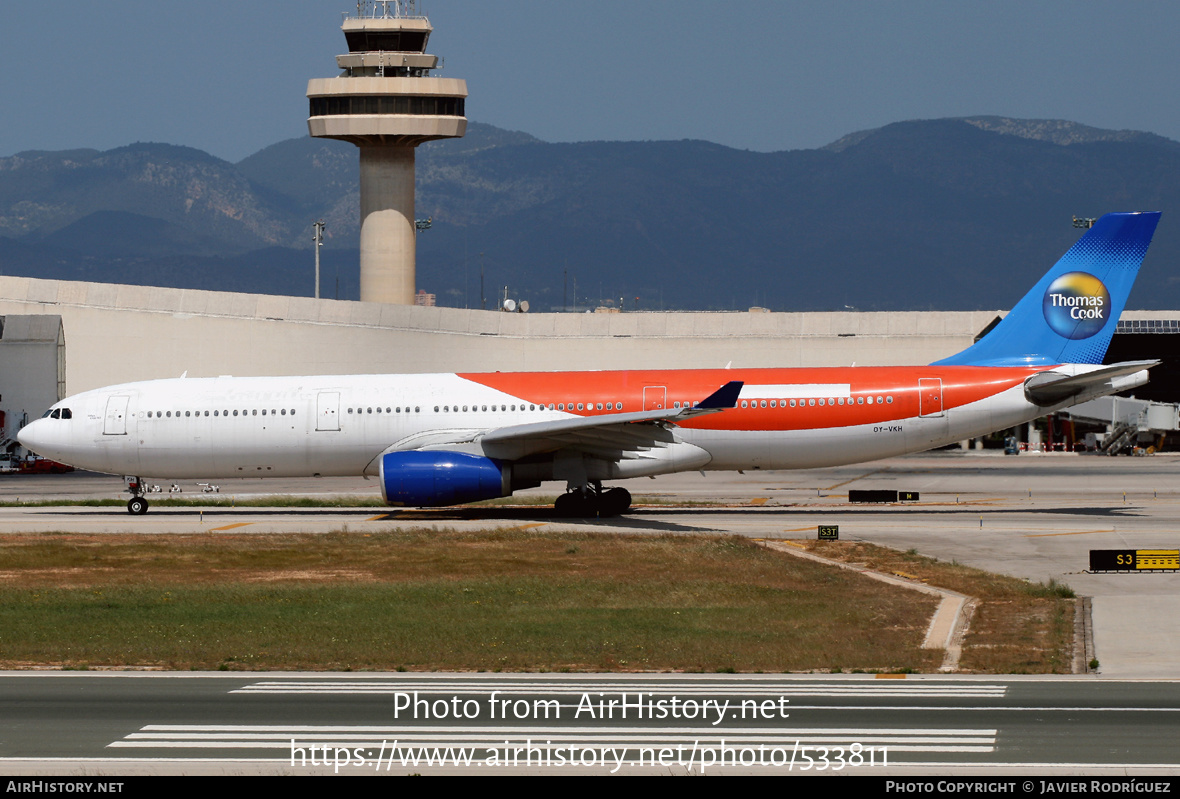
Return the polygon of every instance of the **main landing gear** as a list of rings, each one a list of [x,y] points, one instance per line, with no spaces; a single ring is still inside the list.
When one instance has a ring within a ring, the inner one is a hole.
[[[632,497],[626,489],[619,487],[603,490],[600,483],[596,482],[574,489],[558,497],[553,508],[559,516],[570,518],[579,518],[612,517],[625,513],[630,507]]]
[[[141,478],[137,477],[128,476],[124,478],[127,492],[132,494],[132,498],[127,502],[127,508],[128,512],[134,515],[141,515],[147,512],[149,505],[144,496],[146,489]]]

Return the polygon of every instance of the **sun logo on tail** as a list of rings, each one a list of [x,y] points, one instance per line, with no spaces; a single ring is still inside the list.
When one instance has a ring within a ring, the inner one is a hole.
[[[1046,322],[1060,336],[1073,340],[1084,339],[1094,336],[1105,326],[1110,316],[1111,304],[1109,292],[1101,280],[1088,273],[1076,271],[1064,274],[1053,281],[1046,291],[1043,301],[1043,311]]]

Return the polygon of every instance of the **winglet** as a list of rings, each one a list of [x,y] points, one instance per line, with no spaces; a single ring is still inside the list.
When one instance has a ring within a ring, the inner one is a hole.
[[[696,405],[695,409],[716,410],[728,409],[736,407],[739,395],[744,385],[744,381],[730,381]]]

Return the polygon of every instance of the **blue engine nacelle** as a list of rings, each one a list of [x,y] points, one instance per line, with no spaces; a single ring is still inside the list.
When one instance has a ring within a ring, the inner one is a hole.
[[[381,457],[379,471],[383,497],[385,504],[418,507],[432,507],[459,504],[511,495],[510,466],[482,456],[463,453],[442,451],[406,451],[387,454]]]

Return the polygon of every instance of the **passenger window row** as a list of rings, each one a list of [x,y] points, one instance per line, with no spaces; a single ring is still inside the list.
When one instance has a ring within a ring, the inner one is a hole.
[[[880,395],[851,398],[830,398],[741,400],[740,408],[783,408],[889,404],[894,402],[892,395]],[[140,412],[140,418],[166,418],[262,416],[295,416],[295,409],[269,409],[182,411],[152,411]],[[623,402],[570,403],[519,405],[519,411],[542,411],[546,410],[571,411],[623,411]],[[434,406],[434,412],[518,412],[518,406],[501,404],[497,409],[497,405],[454,405]],[[420,413],[421,407],[399,406],[347,407],[347,414],[385,414]],[[42,418],[67,419],[73,418],[70,408],[59,408],[46,411]],[[677,409],[695,407],[698,403],[687,401],[675,401],[672,406]]]
[[[507,405],[501,404],[498,408],[498,412],[535,411],[554,410],[567,411],[567,403],[550,403],[547,405],[543,404],[515,405]],[[497,405],[478,405],[434,406],[435,412],[497,412]],[[579,410],[622,410],[623,402],[591,403],[571,403],[568,404],[568,411]]]
[[[228,410],[182,411],[146,411],[146,418],[178,418],[203,417],[256,416],[295,416],[295,409],[265,409]],[[144,419],[144,411],[139,415]]]
[[[878,404],[893,404],[894,398],[890,395],[878,395],[874,400],[873,396],[857,396],[854,403],[853,398],[822,398],[769,400],[741,400],[740,408],[774,408],[778,407],[787,408],[789,403],[790,408],[800,407],[831,406],[873,405],[874,401]]]
[[[405,413],[420,412],[420,408],[416,407],[412,409],[408,406],[404,408],[401,406],[389,406],[384,408],[380,407],[369,407],[365,408],[359,407],[355,408],[351,407],[347,408],[347,413],[351,414],[355,413],[360,414],[366,413],[371,414],[375,413],[380,414]]]

